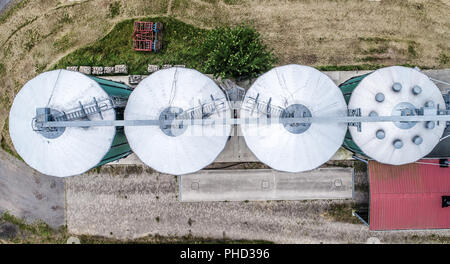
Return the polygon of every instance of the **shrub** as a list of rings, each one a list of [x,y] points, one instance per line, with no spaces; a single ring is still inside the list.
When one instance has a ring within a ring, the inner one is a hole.
[[[207,73],[211,73],[218,77],[223,77],[248,78],[257,76],[257,75],[270,69],[276,60],[271,50],[268,50],[266,45],[262,41],[259,33],[253,28],[246,26],[235,26],[237,27],[227,28],[220,27],[210,31],[207,35],[202,46],[202,53],[206,56],[206,60],[202,66],[202,70]]]
[[[110,3],[109,8],[109,15],[112,19],[113,18],[120,14],[120,6],[121,8],[120,2],[112,2],[114,3]]]

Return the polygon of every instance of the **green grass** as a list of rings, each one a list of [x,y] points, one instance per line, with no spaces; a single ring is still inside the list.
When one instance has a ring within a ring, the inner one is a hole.
[[[61,227],[60,229],[56,230],[53,229],[46,224],[42,222],[36,222],[32,224],[28,224],[22,219],[16,217],[12,215],[7,212],[0,216],[0,223],[7,222],[16,225],[18,229],[18,234],[12,239],[6,241],[13,243],[27,244],[30,243],[66,243],[69,236],[67,233],[66,227]]]
[[[120,14],[120,9],[121,5],[120,2],[112,2],[114,3],[110,3],[109,8],[109,17],[113,18]]]
[[[52,67],[52,69],[63,68],[70,66],[113,66],[117,64],[125,64],[128,66],[129,74],[148,74],[147,69],[147,64],[156,64],[160,66],[164,64],[183,64],[187,67],[201,71],[203,63],[207,60],[207,54],[202,53],[203,47],[202,45],[206,38],[209,31],[182,22],[173,18],[167,17],[157,17],[153,18],[145,18],[125,20],[116,25],[111,32],[101,39],[89,46],[81,48],[63,58]],[[158,21],[164,23],[163,42],[163,50],[157,53],[153,52],[138,52],[133,50],[132,41],[133,26],[135,20]],[[368,64],[350,65],[331,65],[315,66],[318,70],[325,71],[344,71],[367,70],[375,70],[386,66],[386,65],[374,63],[366,63]],[[55,47],[65,50],[68,45],[68,40],[63,37],[55,43]],[[365,38],[361,40],[370,42],[381,43],[386,41],[386,39],[380,38]],[[442,65],[448,63],[448,56],[442,53],[439,59]],[[412,45],[408,53],[414,57],[417,53]],[[372,52],[382,52],[386,48],[380,48],[380,50],[369,50]],[[405,64],[401,66],[412,67],[419,65],[414,65]],[[429,67],[418,66],[422,69],[426,69]],[[372,62],[370,57],[365,61]]]
[[[11,155],[20,160],[23,161],[23,160],[9,145],[6,141],[5,137],[9,132],[9,118],[6,118],[4,126],[2,131],[1,132],[0,148]],[[2,101],[0,96],[0,102]]]
[[[164,64],[183,64],[187,67],[200,70],[202,62],[206,60],[205,55],[201,53],[200,47],[207,31],[182,22],[172,18],[160,17],[154,18],[142,18],[137,20],[154,21],[162,22],[164,26],[163,39],[163,50],[157,53],[153,52],[138,52],[133,50],[132,41],[133,28],[135,19],[127,20],[118,23],[110,33],[92,45],[77,50],[63,58],[53,66],[54,69],[59,68],[63,68],[74,65],[79,66],[83,65],[90,66],[113,66],[117,64],[126,64],[130,74],[147,74],[147,64],[156,64],[161,66]]]
[[[373,64],[361,64],[359,65],[331,65],[317,66],[313,66],[317,69],[321,71],[353,71],[372,70],[376,70],[380,68],[392,66],[393,65]],[[417,65],[407,64],[400,64],[399,66],[409,67],[413,68],[417,66],[421,69],[431,69],[430,67]]]
[[[315,68],[321,71],[347,71],[366,70],[375,70],[384,67],[383,65],[379,64],[363,64],[359,65],[329,65],[319,66],[315,66]]]
[[[171,236],[162,236],[157,234],[133,240],[126,241],[107,238],[103,237],[82,235],[77,237],[80,239],[81,244],[121,244],[125,243],[130,244],[273,244],[273,242],[262,240],[234,240],[223,238],[225,239],[201,238],[190,235],[187,235],[179,237]]]
[[[442,65],[446,65],[450,64],[450,56],[445,54],[446,53],[441,53],[438,58],[439,64]]]
[[[353,203],[348,203],[330,204],[328,208],[326,210],[325,215],[331,218],[333,221],[338,222],[350,223],[355,224],[359,224],[361,223],[357,218],[352,215],[352,210],[355,210],[357,206],[356,203],[351,202]]]

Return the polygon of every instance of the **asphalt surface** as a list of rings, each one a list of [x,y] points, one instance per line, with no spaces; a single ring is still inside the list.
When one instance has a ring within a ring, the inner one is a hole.
[[[0,0],[0,15],[1,15],[5,8],[9,6],[9,4],[14,0]]]
[[[31,223],[40,220],[45,222],[52,227],[57,228],[65,224],[65,208],[64,183],[63,179],[47,176],[39,173],[27,166],[27,165],[11,156],[0,149],[0,212],[8,211],[11,214],[17,217],[22,218]]]

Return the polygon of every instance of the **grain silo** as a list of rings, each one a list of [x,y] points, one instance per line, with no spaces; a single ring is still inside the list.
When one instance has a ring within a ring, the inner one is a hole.
[[[127,86],[123,84],[85,75],[77,72],[62,70],[54,70],[39,75],[26,83],[15,97],[9,116],[9,130],[12,141],[17,152],[27,164],[42,173],[53,176],[64,177],[83,173],[90,169],[124,157],[131,153],[122,127],[110,126],[68,127],[49,127],[43,126],[46,122],[59,121],[115,120],[122,113],[128,97],[131,92]]]
[[[326,162],[332,157],[342,144],[347,128],[347,123],[327,122],[300,123],[289,121],[289,118],[324,117],[345,117],[347,113],[346,103],[340,90],[326,75],[311,67],[296,65],[288,65],[277,67],[259,77],[249,89],[244,99],[240,114],[241,120],[258,119],[258,123],[241,123],[241,129],[247,145],[259,160],[273,168],[281,171],[296,172],[311,170]],[[275,123],[268,120],[279,119]]]
[[[445,104],[442,94],[435,84],[424,74],[414,69],[400,66],[393,66],[379,69],[371,73],[349,79],[340,86],[348,103],[348,109],[358,109],[362,117],[417,116],[435,116],[440,110],[445,110]],[[427,120],[423,121],[366,122],[362,122],[360,127],[350,126],[343,146],[354,152],[368,157],[382,163],[398,165],[414,162],[430,153],[438,143],[446,126],[446,121],[436,121]]]
[[[125,132],[132,150],[145,164],[160,172],[177,175],[195,172],[212,163],[224,148],[231,132],[231,125],[218,125],[204,124],[190,125],[190,120],[225,120],[231,118],[231,111],[225,95],[213,80],[195,70],[185,68],[173,67],[168,69],[157,71],[141,81],[130,96],[125,111],[125,122],[136,120],[159,120],[161,124],[152,126],[125,126]]]

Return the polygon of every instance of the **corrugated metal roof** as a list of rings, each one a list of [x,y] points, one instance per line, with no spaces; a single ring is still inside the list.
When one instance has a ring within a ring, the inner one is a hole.
[[[370,230],[389,230],[412,229],[445,229],[450,228],[450,207],[442,208],[442,196],[450,196],[450,168],[443,168],[439,166],[439,160],[430,160],[426,159],[415,163],[399,166],[386,165],[373,161],[369,161],[370,187]],[[420,163],[430,163],[435,165],[425,164]]]

